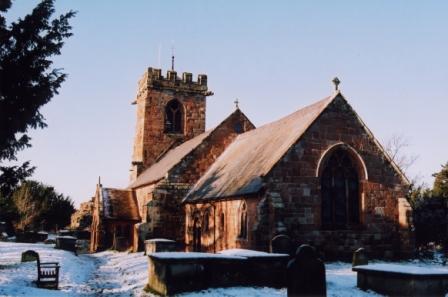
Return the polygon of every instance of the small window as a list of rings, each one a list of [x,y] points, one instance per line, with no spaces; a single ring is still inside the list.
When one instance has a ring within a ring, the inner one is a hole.
[[[221,213],[220,216],[220,229],[223,230],[224,230],[225,224],[225,218],[224,213]]]
[[[241,122],[238,122],[234,124],[234,131],[238,134],[244,133],[243,132],[243,126]]]
[[[239,237],[243,239],[247,239],[247,208],[246,203],[243,203],[240,209],[240,232]]]
[[[210,227],[209,224],[210,215],[209,210],[206,210],[204,214],[203,223],[205,233],[206,232],[208,232]]]
[[[165,132],[168,133],[182,133],[183,131],[183,107],[181,103],[177,100],[176,99],[169,101],[165,109]]]

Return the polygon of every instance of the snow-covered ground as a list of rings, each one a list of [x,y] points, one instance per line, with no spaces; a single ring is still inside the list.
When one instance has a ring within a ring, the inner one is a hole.
[[[147,260],[143,253],[121,253],[108,251],[90,255],[75,256],[72,252],[54,249],[54,245],[0,242],[0,296],[34,296],[38,297],[81,296],[154,296],[143,291],[147,278]],[[365,292],[356,288],[356,273],[351,271],[351,265],[347,263],[335,262],[326,265],[327,289],[328,296],[348,297],[355,296],[367,297],[380,296],[372,292]],[[40,255],[42,261],[57,261],[61,264],[60,279],[60,290],[49,290],[36,288],[33,282],[37,277],[36,262],[20,263],[21,253],[30,249],[37,251]],[[232,288],[217,288],[181,294],[177,297],[222,296],[233,297],[250,296],[264,297],[275,296],[286,296],[286,289],[261,288],[249,287],[234,287]],[[420,262],[407,262],[402,264],[407,265],[411,264],[426,267],[441,266],[436,264],[427,264]]]

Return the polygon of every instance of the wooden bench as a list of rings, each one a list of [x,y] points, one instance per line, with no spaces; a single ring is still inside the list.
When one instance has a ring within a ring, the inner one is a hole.
[[[34,251],[30,250],[23,253],[30,257],[36,258],[37,264],[37,273],[38,271],[37,285],[39,288],[58,289],[59,277],[59,271],[60,267],[58,262],[40,262],[39,254]],[[24,256],[22,254],[22,262]]]
[[[371,264],[365,265],[355,266],[351,269],[357,273],[357,286],[363,290],[372,290],[378,293],[390,296],[445,296],[448,292],[448,269],[440,267],[420,267],[408,265],[386,264]]]

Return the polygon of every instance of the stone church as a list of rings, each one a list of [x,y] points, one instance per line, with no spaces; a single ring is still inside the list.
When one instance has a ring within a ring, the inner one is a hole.
[[[107,188],[98,183],[95,195],[91,234],[91,251],[110,248],[140,250],[145,239],[164,238],[176,240],[181,250],[213,252],[231,248],[243,248],[267,251],[272,238],[281,234],[288,235],[294,243],[311,243],[329,258],[351,254],[357,248],[364,247],[374,256],[404,256],[412,252],[411,209],[405,197],[410,183],[338,89],[330,96],[271,123],[256,128],[238,107],[213,129],[205,130],[206,98],[214,94],[208,90],[206,75],[199,75],[195,82],[191,73],[183,73],[180,78],[173,69],[163,76],[160,69],[148,68],[139,82],[136,101],[137,119],[130,183],[126,189]]]

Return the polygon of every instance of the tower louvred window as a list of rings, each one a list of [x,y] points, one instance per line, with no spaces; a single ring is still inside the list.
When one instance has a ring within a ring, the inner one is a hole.
[[[175,99],[170,101],[169,101],[167,105],[166,104],[165,115],[165,132],[168,133],[182,133],[183,131],[183,119],[184,115],[183,112],[183,107],[181,103],[177,100]]]

